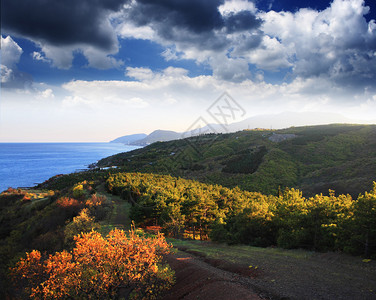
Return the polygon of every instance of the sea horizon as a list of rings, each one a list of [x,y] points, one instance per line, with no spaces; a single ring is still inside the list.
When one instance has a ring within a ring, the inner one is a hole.
[[[67,174],[82,170],[88,169],[89,165],[96,162],[101,159],[118,153],[125,152],[140,148],[139,146],[132,146],[119,143],[99,142],[0,142],[0,193],[10,187],[14,188],[23,187],[30,188],[56,175],[63,174]]]

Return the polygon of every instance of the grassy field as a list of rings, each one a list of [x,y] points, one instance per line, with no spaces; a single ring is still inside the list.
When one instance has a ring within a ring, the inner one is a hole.
[[[231,246],[209,242],[171,240],[172,244],[177,248],[206,260],[206,258],[228,261],[235,264],[246,266],[255,271],[256,277],[251,280],[251,284],[256,291],[261,292],[273,299],[376,299],[376,262],[367,260],[338,253],[320,253],[301,250],[288,250],[276,248],[262,248],[238,245]]]

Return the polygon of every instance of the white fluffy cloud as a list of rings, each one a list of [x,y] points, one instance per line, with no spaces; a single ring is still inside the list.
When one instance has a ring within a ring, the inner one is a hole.
[[[84,45],[66,46],[54,46],[47,44],[38,44],[41,48],[42,53],[33,57],[36,59],[41,58],[45,58],[45,61],[50,61],[54,67],[61,69],[71,69],[74,56],[74,52],[80,51],[85,57],[88,61],[88,66],[99,69],[103,69],[118,68],[123,65],[123,61],[114,58],[111,54],[115,54],[119,50],[115,49],[109,53],[109,51],[104,51],[91,46]]]
[[[257,9],[255,6],[253,2],[250,2],[246,0],[229,0],[231,1],[226,1],[221,5],[218,8],[219,12],[223,15],[225,16],[229,15],[233,13],[237,13],[243,11],[249,11],[253,13],[257,13]]]
[[[72,66],[73,56],[73,52],[74,48],[72,47],[60,47],[48,45],[44,45],[40,44],[42,52],[43,52],[44,56],[52,62],[52,65],[58,68],[63,69],[68,69]]]
[[[1,47],[2,45],[1,54],[1,64],[9,68],[11,68],[15,67],[17,63],[18,63],[23,52],[22,48],[9,36],[5,37],[1,36]]]
[[[126,75],[137,80],[141,80],[141,81],[145,80],[149,80],[153,79],[154,75],[154,74],[151,69],[139,67],[140,68],[127,67],[126,70]]]
[[[18,70],[17,64],[19,63],[21,56],[23,52],[22,48],[9,36],[5,37],[1,36],[1,43],[2,47],[1,52],[1,64],[0,68],[1,76],[1,86],[4,87],[15,88],[20,89],[24,88],[32,83],[32,78],[27,74],[23,73]]]
[[[51,63],[51,61],[45,57],[43,53],[35,51],[32,54],[33,59],[39,61],[44,62]]]
[[[72,96],[66,96],[63,102],[65,106],[85,105],[89,107],[102,107],[108,105],[124,105],[130,107],[145,107],[149,104],[145,100],[139,97],[138,91],[141,87],[139,83],[122,81],[84,81],[79,80],[75,81],[72,81],[63,85],[63,88],[72,93]]]
[[[207,64],[211,67],[215,76],[222,79],[238,81],[252,78],[251,74],[246,69],[249,64],[256,66],[259,70],[277,71],[284,70],[290,70],[294,78],[302,77],[307,78],[322,76],[336,84],[346,86],[369,86],[376,78],[376,57],[375,53],[376,41],[376,25],[374,20],[367,22],[364,17],[370,9],[364,5],[364,0],[334,0],[327,9],[320,11],[309,9],[301,9],[295,12],[276,12],[272,10],[266,12],[258,10],[253,2],[242,0],[227,0],[217,8],[223,17],[246,12],[251,12],[261,19],[262,23],[260,28],[230,33],[225,30],[217,30],[208,35],[206,40],[201,38],[206,34],[201,32],[200,43],[194,32],[189,32],[184,28],[171,28],[171,33],[167,36],[158,31],[159,27],[150,22],[146,25],[138,27],[126,19],[118,26],[120,34],[124,36],[152,40],[167,47],[163,55],[168,61],[184,58]]]
[[[13,77],[13,73],[12,69],[11,69],[4,65],[0,65],[0,71],[1,79],[1,83],[4,84],[8,82],[12,81]]]
[[[286,110],[300,111],[309,110],[324,110],[344,102],[352,103],[348,100],[353,99],[358,94],[349,94],[345,89],[341,89],[323,78],[297,78],[290,83],[276,84],[268,84],[262,81],[243,80],[238,82],[225,80],[214,76],[203,76],[189,77],[184,69],[170,67],[159,72],[154,72],[147,68],[127,68],[127,75],[136,81],[72,81],[62,86],[71,95],[64,100],[66,105],[86,105],[90,107],[113,105],[127,107],[142,107],[148,110],[169,105],[168,112],[176,110],[180,112],[182,107],[187,107],[187,114],[191,113],[196,114],[200,107],[204,110],[208,106],[224,91],[228,91],[231,95],[253,114],[269,111],[276,112]],[[353,103],[355,106],[360,103]],[[360,102],[365,100],[360,98]]]
[[[51,43],[34,40],[41,47],[41,52],[35,52],[35,60],[50,61],[56,68],[67,69],[71,67],[75,51],[79,51],[87,58],[89,67],[101,69],[121,68],[125,63],[115,57],[119,49],[119,38],[132,38],[149,40],[160,44],[167,49],[160,54],[168,61],[183,59],[191,59],[209,66],[217,78],[237,81],[253,78],[261,73],[251,74],[246,69],[249,63],[255,69],[271,71],[290,70],[294,78],[301,77],[308,78],[318,76],[324,76],[340,85],[369,85],[376,77],[375,70],[376,24],[374,20],[367,22],[364,17],[369,11],[362,0],[334,0],[327,9],[320,11],[309,9],[301,9],[295,12],[260,11],[257,7],[257,2],[244,0],[226,0],[222,2],[206,2],[194,1],[189,3],[191,10],[187,10],[188,1],[176,2],[129,1],[126,5],[114,4],[109,11],[94,9],[96,24],[108,47],[103,49],[89,37],[90,42],[81,44],[72,41],[62,46],[55,46]],[[17,60],[17,54],[11,58]],[[205,18],[197,18],[197,14]],[[84,41],[85,34],[80,39]],[[355,77],[359,80],[351,81]]]
[[[38,95],[37,97],[41,99],[51,99],[55,98],[55,96],[52,89],[50,88],[46,88],[48,89],[43,90],[39,92],[38,91]]]
[[[216,55],[210,60],[210,64],[213,70],[213,76],[219,79],[222,79],[227,81],[240,82],[245,80],[251,77],[251,73],[249,70],[248,61],[243,58],[239,58],[235,59],[224,55]]]
[[[118,35],[123,38],[131,38],[149,40],[155,40],[156,38],[156,34],[153,29],[149,26],[136,26],[130,23],[126,22],[122,22],[117,25],[116,28],[117,35]],[[117,16],[121,18],[121,15]]]
[[[178,27],[172,28],[168,35],[158,26],[151,21],[142,26],[137,26],[128,19],[119,20],[118,31],[121,36],[152,40],[166,47],[162,55],[167,61],[181,59],[192,59],[199,63],[204,63],[210,66],[215,76],[222,79],[238,81],[253,78],[259,73],[251,75],[246,69],[249,64],[254,65],[257,69],[271,71],[289,70],[293,78],[301,77],[305,78],[318,77],[322,76],[336,84],[352,88],[357,86],[368,87],[376,78],[375,66],[376,62],[376,24],[374,20],[367,22],[364,17],[370,9],[364,5],[364,0],[334,0],[327,9],[320,11],[309,9],[301,9],[295,12],[278,12],[271,10],[267,12],[258,10],[253,2],[242,0],[227,0],[217,8],[222,16],[227,17],[248,12],[254,14],[262,20],[261,27],[254,27],[250,30],[229,32],[224,29],[213,30],[209,35],[205,32],[198,35],[192,31]]]
[[[94,47],[84,47],[83,46],[82,51],[85,57],[87,58],[88,62],[88,66],[91,67],[104,70],[105,69],[115,68],[119,68],[123,66],[124,64],[123,60],[116,59],[111,55],[116,53],[119,50],[115,49],[114,48],[114,52],[108,53],[108,51],[103,51],[98,49]]]
[[[262,42],[259,47],[245,54],[249,62],[257,66],[259,69],[277,71],[277,70],[291,67],[292,65],[289,61],[289,52],[276,38],[272,38],[267,35],[263,37]]]
[[[376,31],[373,20],[368,23],[364,17],[368,10],[363,0],[334,0],[330,7],[322,11],[317,11],[310,9],[301,9],[295,13],[270,11],[264,12],[259,15],[263,20],[262,31],[272,39],[278,39],[278,47],[273,45],[272,49],[279,49],[281,57],[287,58],[293,68],[294,75],[308,78],[314,76],[324,76],[340,84],[350,78],[354,79],[358,76],[362,80],[371,79],[375,80],[376,71],[364,66],[368,65],[376,65],[376,58],[374,54],[374,50],[376,39]],[[261,55],[264,50],[257,49]],[[268,55],[266,48],[264,55]]]

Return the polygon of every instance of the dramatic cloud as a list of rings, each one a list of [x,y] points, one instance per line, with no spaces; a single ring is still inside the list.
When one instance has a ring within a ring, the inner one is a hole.
[[[285,70],[291,74],[289,78],[301,78],[323,77],[340,86],[346,86],[350,89],[355,88],[373,88],[373,83],[376,79],[376,24],[374,20],[365,20],[370,8],[361,0],[334,0],[326,9],[318,10],[302,8],[294,12],[282,11],[278,12],[271,10],[267,12],[259,10],[252,2],[237,0],[220,2],[193,2],[190,7],[185,1],[174,4],[170,1],[139,1],[129,5],[125,10],[118,28],[120,34],[131,37],[130,26],[138,28],[137,35],[158,42],[168,48],[163,54],[166,60],[191,59],[210,65],[214,76],[227,80],[239,81],[257,76],[261,73],[257,71],[252,77],[247,69],[249,64],[254,65],[257,69],[277,72]],[[203,22],[196,20],[197,15],[203,18]]]
[[[22,48],[9,36],[8,36],[4,38],[1,36],[1,64],[11,68],[15,67],[15,65],[19,62],[21,55],[23,52]]]
[[[152,0],[72,1],[48,5],[43,0],[37,0],[32,4],[17,0],[5,0],[3,9],[7,11],[3,19],[5,31],[26,37],[34,41],[41,48],[32,55],[35,60],[49,62],[59,68],[70,69],[76,51],[85,56],[89,66],[100,69],[117,68],[125,71],[125,75],[136,81],[118,81],[114,87],[114,81],[94,81],[100,91],[90,81],[72,81],[63,87],[74,94],[65,103],[91,103],[91,98],[108,103],[151,103],[157,84],[162,98],[169,98],[171,103],[179,102],[178,95],[173,87],[180,86],[176,91],[185,91],[191,96],[189,89],[195,90],[194,85],[227,88],[235,91],[237,87],[246,94],[271,101],[275,98],[311,100],[310,94],[320,98],[321,104],[332,101],[354,101],[361,102],[375,96],[376,64],[376,21],[366,19],[369,9],[363,0],[334,0],[324,9],[302,8],[289,11],[276,11],[259,7],[261,1],[233,0],[214,0],[210,1],[192,0]],[[134,64],[127,65],[115,55],[120,47],[121,38],[150,40],[162,46],[161,56],[173,66],[176,60],[190,59],[199,64],[203,64],[212,71],[212,76],[188,77],[189,71],[173,67],[157,72],[145,67],[141,68]],[[19,49],[10,43],[15,54],[11,58],[16,62],[4,64],[2,72],[5,81],[14,75],[14,65],[19,59]],[[89,85],[94,92],[88,91],[86,96],[76,88]],[[111,96],[101,92],[105,88],[113,88],[117,92]],[[277,79],[275,84],[267,84],[272,77]],[[163,87],[169,90],[166,95],[162,96]],[[136,96],[145,92],[154,91],[145,96]]]
[[[104,50],[110,50],[116,47],[117,40],[107,19],[109,13],[118,11],[126,0],[113,0],[107,1],[93,0],[82,0],[78,1],[74,0],[54,1],[36,0],[32,1],[14,0],[2,0],[2,10],[6,12],[2,16],[2,22],[3,30],[24,36],[34,40],[43,41],[55,46],[62,46],[82,44],[91,45]]]
[[[49,61],[56,67],[69,70],[77,50],[87,58],[88,66],[99,69],[120,68],[124,65],[124,61],[115,57],[120,47],[118,37],[151,40],[165,47],[162,56],[168,61],[183,59],[191,59],[209,66],[216,77],[235,82],[256,77],[263,70],[277,72],[282,71],[291,73],[291,78],[307,78],[325,76],[337,84],[349,86],[371,86],[375,78],[376,21],[366,19],[369,9],[363,0],[334,0],[325,10],[322,2],[319,6],[320,10],[305,7],[294,11],[279,11],[269,10],[282,5],[270,1],[270,6],[256,7],[263,3],[257,1],[253,2],[245,0],[213,0],[209,1],[193,0],[114,0],[108,1],[72,0],[50,3],[43,0],[28,1],[14,0],[4,0],[2,10],[7,12],[2,15],[4,32],[32,39],[40,48],[39,55],[33,57],[37,60]],[[253,66],[254,74],[249,73],[248,66]],[[4,74],[10,73],[4,68]]]
[[[119,19],[118,32],[123,36],[131,36],[139,38],[152,39],[165,44],[171,43],[176,45],[179,51],[187,48],[205,50],[210,50],[210,52],[216,52],[227,50],[231,42],[227,35],[235,32],[252,31],[260,26],[260,20],[256,17],[254,5],[246,1],[233,1],[229,2],[219,1],[211,1],[191,0],[175,1],[171,0],[163,1],[140,0],[133,2],[125,7],[123,13],[119,15]],[[195,55],[186,55],[186,58],[198,59]],[[136,27],[134,34],[130,31]]]
[[[167,48],[161,55],[168,61],[182,59],[190,59],[209,65],[213,71],[214,76],[228,80],[240,81],[250,77],[248,69],[248,62],[236,53],[236,49],[241,48],[245,50],[257,47],[261,42],[261,32],[257,30],[261,25],[261,21],[256,15],[257,10],[253,3],[243,0],[221,1],[205,1],[193,0],[175,1],[171,0],[163,1],[157,1],[141,0],[127,5],[117,19],[117,31],[120,36],[146,39],[154,41]],[[230,73],[241,70],[240,74]]]
[[[22,48],[9,36],[5,37],[1,36],[1,64],[0,68],[1,72],[1,87],[8,88],[17,88],[22,89],[31,84],[32,80],[31,76],[18,70],[17,65],[23,52]]]
[[[51,59],[56,67],[67,69],[71,67],[73,56],[72,52],[79,49],[83,51],[89,62],[89,66],[101,69],[113,67],[119,65],[116,61],[107,55],[116,54],[118,50],[118,42],[116,34],[110,22],[110,15],[121,8],[125,0],[96,1],[86,0],[79,1],[71,0],[47,2],[43,0],[28,1],[16,0],[4,0],[2,3],[2,11],[7,12],[2,15],[2,21],[3,31],[9,34],[15,35],[27,38],[39,45],[47,58]]]
[[[180,131],[187,130],[200,116],[210,123],[214,121],[206,111],[223,92],[227,91],[246,112],[246,117],[263,114],[277,114],[285,111],[298,112],[336,112],[354,119],[375,119],[376,101],[376,26],[375,19],[376,5],[374,0],[337,0],[313,1],[283,0],[279,1],[241,0],[72,0],[57,1],[36,0],[3,0],[1,10],[2,17],[1,82],[1,140],[26,140],[105,141],[127,133],[150,132],[158,128]]]
[[[291,65],[295,76],[306,78],[322,76],[340,85],[351,86],[373,86],[376,79],[376,25],[374,20],[367,22],[364,17],[369,11],[362,0],[334,0],[330,7],[322,11],[317,11],[310,9],[300,9],[296,13],[271,11],[259,14],[263,21],[262,31],[271,38],[264,39],[260,48],[250,55],[252,62],[258,64],[260,68],[271,66],[277,69]],[[268,46],[272,39],[275,45]],[[266,56],[269,60],[265,66]]]
[[[291,74],[290,78],[307,78],[323,76],[341,86],[371,88],[376,76],[376,24],[374,20],[367,21],[365,17],[370,11],[363,0],[334,0],[326,9],[320,10],[302,8],[294,12],[282,11],[260,11],[253,2],[239,0],[217,1],[154,1],[142,0],[129,4],[121,15],[117,29],[119,34],[125,37],[143,38],[155,41],[167,47],[163,55],[167,60],[190,59],[210,65],[214,76],[227,80],[239,81],[252,78],[248,70],[248,64],[253,65],[258,69],[277,72],[284,70]],[[132,27],[136,29],[132,36]],[[254,77],[260,74],[257,70]]]

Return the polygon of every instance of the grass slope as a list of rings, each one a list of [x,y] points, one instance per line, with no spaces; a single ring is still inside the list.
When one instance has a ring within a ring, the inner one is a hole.
[[[280,130],[248,130],[226,134],[214,134],[167,142],[158,142],[144,148],[125,153],[118,154],[99,161],[98,166],[119,166],[125,171],[135,171],[168,174],[215,184],[219,184],[229,187],[238,186],[242,189],[270,194],[276,194],[279,188],[290,187],[298,188],[304,191],[304,195],[309,196],[319,193],[327,193],[329,188],[334,189],[338,193],[348,193],[355,197],[361,192],[370,189],[376,176],[376,125],[354,125],[334,124],[330,125],[297,127]],[[284,135],[291,137],[283,140]],[[295,137],[291,138],[292,133]]]
[[[191,253],[210,263],[214,262],[220,265],[222,261],[227,261],[239,266],[246,266],[257,274],[249,283],[255,290],[271,299],[375,299],[376,295],[376,263],[359,258],[337,253],[321,253],[298,250],[288,250],[277,248],[261,248],[241,245],[237,246],[231,246],[209,242],[171,240],[174,246],[186,252]]]

